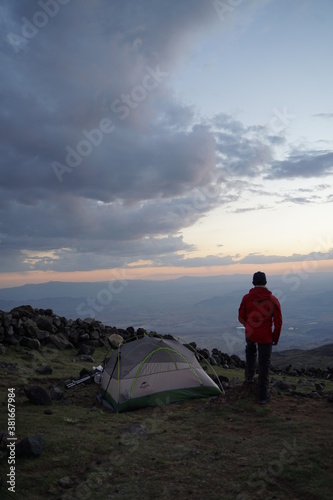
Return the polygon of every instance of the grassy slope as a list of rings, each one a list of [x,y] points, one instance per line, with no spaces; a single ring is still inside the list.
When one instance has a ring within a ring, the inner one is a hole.
[[[122,414],[114,414],[96,404],[97,384],[81,385],[66,392],[64,402],[53,402],[51,415],[44,415],[45,407],[35,406],[28,402],[23,391],[24,384],[36,384],[49,388],[50,384],[79,374],[82,367],[92,368],[91,363],[73,363],[74,352],[44,350],[33,355],[13,347],[0,357],[0,362],[18,363],[18,370],[0,369],[1,404],[0,429],[7,430],[7,387],[16,387],[16,425],[18,438],[41,432],[45,434],[46,444],[41,456],[36,459],[16,459],[16,499],[87,499],[92,498],[143,499],[168,498],[197,499],[250,499],[254,498],[279,499],[330,499],[333,488],[332,468],[333,422],[333,405],[325,400],[318,401],[275,394],[270,404],[262,407],[256,404],[254,394],[238,385],[228,396],[214,400],[195,400],[182,404],[156,408],[149,408]],[[9,470],[4,447],[0,464],[0,472],[4,483]],[[52,375],[37,375],[34,369],[49,363],[53,368]],[[148,435],[142,436],[130,431],[134,424],[143,424]],[[237,370],[219,371],[223,374],[243,380],[243,373]],[[67,490],[59,485],[59,479],[68,476],[72,486]],[[106,352],[98,351],[94,364],[102,362]],[[326,388],[331,389],[332,383],[326,382]]]

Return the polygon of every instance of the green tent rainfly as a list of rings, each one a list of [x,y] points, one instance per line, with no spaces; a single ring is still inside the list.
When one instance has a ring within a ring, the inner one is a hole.
[[[167,404],[184,401],[194,398],[204,398],[221,395],[221,391],[212,379],[202,368],[193,351],[175,340],[152,337],[145,337],[124,344],[112,353],[111,357],[106,360],[101,382],[101,388],[98,398],[103,404],[117,412],[131,410],[149,406],[163,406]]]

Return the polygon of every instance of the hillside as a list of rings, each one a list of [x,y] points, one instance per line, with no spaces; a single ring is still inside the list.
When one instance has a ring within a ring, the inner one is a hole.
[[[295,349],[278,352],[274,352],[272,356],[272,363],[277,367],[284,367],[288,365],[291,365],[296,368],[320,367],[320,368],[324,369],[328,366],[333,366],[333,344],[327,344],[316,348],[307,350],[303,349]]]
[[[18,440],[27,437],[43,440],[35,458],[16,458],[15,495],[9,494],[8,498],[41,500],[46,499],[65,500],[86,498],[164,500],[172,498],[225,500],[262,498],[282,500],[287,499],[330,500],[333,486],[332,470],[333,410],[331,399],[302,397],[300,383],[298,395],[275,389],[273,378],[271,385],[272,401],[264,407],[257,404],[254,389],[242,387],[243,371],[237,369],[219,370],[219,374],[233,381],[223,396],[209,400],[194,400],[190,402],[115,414],[100,406],[96,399],[98,387],[95,383],[77,385],[74,389],[63,391],[63,381],[79,374],[83,368],[91,371],[92,363],[76,360],[74,351],[42,348],[35,352],[16,346],[8,348],[0,358],[1,405],[7,405],[8,388],[15,388],[15,423]],[[51,393],[57,387],[58,395],[49,406],[39,406],[28,401],[24,389],[28,385],[38,385]],[[3,441],[0,456],[0,470],[3,498],[8,495],[6,480],[9,465]],[[94,364],[102,363],[106,350],[100,349],[94,353]],[[1,412],[0,429],[7,429],[7,412]],[[42,375],[35,370],[45,366],[52,367],[52,373]],[[317,379],[324,386],[333,393],[333,383]],[[295,378],[284,377],[284,382],[295,382]]]

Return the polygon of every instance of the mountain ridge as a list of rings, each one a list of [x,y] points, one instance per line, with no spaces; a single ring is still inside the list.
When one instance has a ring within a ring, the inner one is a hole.
[[[245,275],[226,275],[198,277],[188,276],[166,280],[125,280],[119,274],[119,279],[112,281],[84,282],[65,282],[57,281],[0,289],[0,309],[6,311],[25,303],[38,308],[52,308],[58,315],[73,319],[90,317],[101,321],[105,324],[116,324],[123,329],[130,325],[177,336],[211,348],[218,346],[226,353],[244,355],[244,333],[238,321],[238,308],[242,297],[251,287],[251,277]],[[291,274],[268,276],[268,287],[280,300],[283,316],[283,326],[279,344],[274,351],[301,348],[305,346],[309,349],[333,342],[333,313],[331,305],[333,294],[333,273]]]

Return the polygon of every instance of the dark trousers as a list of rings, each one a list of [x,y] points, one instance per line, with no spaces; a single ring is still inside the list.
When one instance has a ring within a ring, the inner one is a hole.
[[[257,350],[258,352],[258,399],[263,400],[268,397],[269,381],[269,373],[272,348],[272,343],[266,344],[257,344],[246,338],[246,360],[245,377],[247,381],[251,381],[256,373],[257,365]]]

